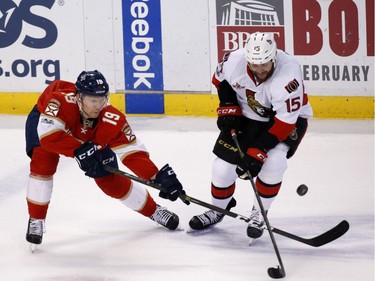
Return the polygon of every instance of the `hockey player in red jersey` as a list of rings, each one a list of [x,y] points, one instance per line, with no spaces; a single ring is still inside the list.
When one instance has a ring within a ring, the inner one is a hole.
[[[39,98],[37,104],[29,114],[26,123],[26,152],[31,159],[30,166],[30,175],[27,190],[27,200],[29,219],[26,240],[33,244],[40,244],[42,240],[45,222],[53,188],[53,179],[59,160],[59,155],[75,158],[86,175],[94,179],[99,188],[107,195],[116,199],[128,207],[171,230],[176,229],[179,223],[179,216],[156,204],[154,200],[143,185],[120,176],[108,172],[104,169],[104,165],[109,165],[118,169],[117,156],[121,162],[138,176],[147,180],[152,180],[166,189],[158,194],[163,198],[174,201],[178,198],[179,194],[184,193],[182,186],[172,169],[168,164],[159,170],[149,157],[148,151],[142,143],[134,134],[126,119],[125,115],[108,103],[109,87],[105,78],[98,70],[94,71],[84,71],[79,75],[76,84],[60,80],[55,81],[48,86]]]
[[[212,165],[212,178],[211,187],[212,203],[222,208],[230,209],[237,204],[234,198],[236,178],[246,179],[249,172],[253,178],[256,177],[256,186],[266,213],[270,208],[271,204],[280,190],[284,174],[287,168],[287,159],[293,156],[307,129],[307,119],[312,116],[312,110],[305,93],[300,66],[295,59],[276,47],[276,43],[272,33],[265,33],[257,32],[252,34],[246,44],[245,48],[226,54],[217,67],[212,80],[217,89],[220,102],[217,112],[218,116],[217,124],[221,132],[215,144],[213,152],[217,156]],[[258,203],[255,199],[247,229],[247,235],[251,238],[258,238],[263,234],[264,222]],[[211,226],[221,221],[224,215],[212,210],[196,216],[190,220],[189,224],[193,229],[200,230]],[[236,130],[241,149],[245,152],[245,156],[241,159],[230,132],[232,128]]]

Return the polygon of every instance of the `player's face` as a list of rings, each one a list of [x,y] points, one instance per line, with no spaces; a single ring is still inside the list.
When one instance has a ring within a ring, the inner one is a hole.
[[[104,106],[106,105],[107,101],[107,97],[101,97],[87,96],[87,95],[82,97],[82,109],[86,115],[90,118],[97,118],[99,115]]]
[[[256,76],[257,79],[262,82],[266,80],[270,75],[272,73],[273,67],[273,62],[271,61],[268,62],[263,64],[249,64],[250,69],[254,76]]]

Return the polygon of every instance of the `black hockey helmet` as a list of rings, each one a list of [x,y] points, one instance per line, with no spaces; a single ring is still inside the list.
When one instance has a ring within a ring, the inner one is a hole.
[[[77,92],[80,94],[85,95],[105,97],[108,95],[109,91],[109,86],[105,78],[98,70],[93,70],[95,71],[82,71],[79,75],[75,84]]]

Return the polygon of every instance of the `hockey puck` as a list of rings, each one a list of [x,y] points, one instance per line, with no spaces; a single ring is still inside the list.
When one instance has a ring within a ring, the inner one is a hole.
[[[301,184],[297,189],[297,194],[301,196],[303,196],[308,192],[308,188],[305,184]]]

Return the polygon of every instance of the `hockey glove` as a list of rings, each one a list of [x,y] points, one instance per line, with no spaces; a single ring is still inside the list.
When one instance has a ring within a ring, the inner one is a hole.
[[[105,149],[99,150],[98,146],[90,141],[85,143],[75,150],[74,154],[75,158],[78,163],[80,168],[85,172],[85,175],[94,178],[99,178],[111,175],[111,173],[105,170],[103,166],[107,165],[111,166],[115,168],[119,168],[118,167],[117,159],[115,153],[108,147],[103,148]]]
[[[186,194],[184,190],[183,189],[182,185],[177,178],[176,175],[171,167],[167,164],[165,166],[161,168],[159,172],[156,175],[154,182],[159,184],[163,189],[164,187],[164,191],[160,191],[159,196],[165,199],[170,199],[168,200],[174,201],[178,198],[180,194]]]
[[[266,160],[267,159],[267,155],[264,151],[257,148],[249,148],[239,164],[238,165],[236,169],[236,172],[241,179],[249,179],[249,178],[248,171],[252,177],[256,177],[260,171],[262,166]]]
[[[241,120],[242,112],[241,108],[237,105],[231,105],[233,104],[225,106],[220,106],[217,110],[218,117],[217,121],[217,125],[219,129],[223,132],[228,132],[232,129],[238,130]]]

